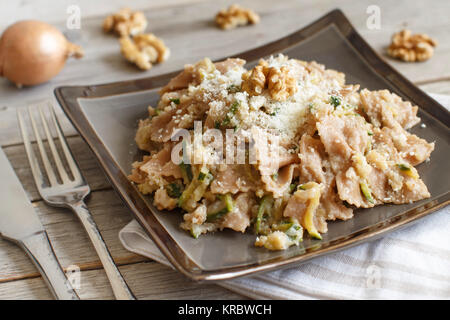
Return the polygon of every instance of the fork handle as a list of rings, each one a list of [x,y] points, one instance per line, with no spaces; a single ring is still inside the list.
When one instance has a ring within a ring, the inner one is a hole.
[[[18,241],[18,243],[28,255],[36,266],[40,272],[55,298],[61,300],[79,300],[79,297],[72,287],[56,257],[48,238],[46,231],[41,231]]]
[[[134,300],[136,299],[132,293],[114,262],[110,253],[102,237],[94,220],[85,203],[82,200],[70,205],[70,208],[75,212],[85,229],[101,261],[111,285],[114,294],[117,300]]]

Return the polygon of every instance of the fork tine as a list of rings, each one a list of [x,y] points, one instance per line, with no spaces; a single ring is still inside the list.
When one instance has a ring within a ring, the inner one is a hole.
[[[46,136],[49,144],[53,159],[54,159],[57,169],[63,183],[68,183],[71,181],[67,174],[60,157],[55,145],[52,134],[51,134],[45,117],[42,109],[42,105],[40,105],[39,108],[39,112]]]
[[[31,108],[29,105],[28,110],[28,111],[32,126],[38,146],[43,164],[50,184],[52,186],[54,186],[58,184],[54,171],[48,158],[38,130],[37,127],[36,123],[31,110]]]
[[[25,124],[20,110],[17,108],[17,116],[20,130],[24,144],[26,152],[30,165],[32,172],[33,177],[36,185],[39,190],[44,186],[44,180],[37,158],[34,153]]]
[[[72,154],[68,146],[65,138],[62,132],[61,128],[57,119],[53,105],[49,103],[50,112],[58,137],[68,164],[72,172],[75,181],[79,181],[82,180],[82,177],[77,164],[76,164]]]

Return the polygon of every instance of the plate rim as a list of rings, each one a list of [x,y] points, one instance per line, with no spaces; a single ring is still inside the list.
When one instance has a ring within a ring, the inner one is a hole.
[[[141,195],[128,179],[90,124],[77,101],[78,98],[94,98],[153,89],[164,85],[181,70],[151,77],[87,86],[64,86],[55,88],[54,93],[59,104],[75,128],[91,150],[117,193],[139,223],[174,267],[189,278],[196,281],[218,281],[286,267],[305,262],[312,258],[351,247],[369,240],[374,240],[381,236],[410,224],[450,203],[450,190],[438,197],[399,215],[362,229],[342,239],[335,240],[316,250],[307,249],[305,254],[289,257],[277,257],[263,262],[234,267],[225,267],[214,270],[203,270],[187,255],[154,216]],[[232,56],[252,61],[285,49],[302,41],[330,26],[334,25],[374,71],[382,77],[412,102],[434,117],[450,131],[450,112],[403,76],[380,57],[360,35],[340,9],[335,9],[296,32],[262,46]]]

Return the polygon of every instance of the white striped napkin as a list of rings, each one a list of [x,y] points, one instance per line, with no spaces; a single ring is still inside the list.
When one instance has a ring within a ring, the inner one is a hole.
[[[223,281],[217,284],[254,299],[450,299],[450,205],[440,210],[422,219],[416,224],[389,234],[383,238],[335,253],[313,259],[308,262],[289,269],[274,271],[254,276]],[[135,220],[133,220],[119,232],[119,239],[127,250],[147,257],[169,266],[171,265]],[[450,110],[450,96],[431,94],[436,99]]]

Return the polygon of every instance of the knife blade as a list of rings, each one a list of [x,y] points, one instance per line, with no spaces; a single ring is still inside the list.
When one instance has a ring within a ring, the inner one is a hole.
[[[44,229],[18,178],[15,173],[2,149],[0,147],[0,235],[10,240],[19,241],[26,238],[31,235],[45,230]]]
[[[12,241],[21,247],[28,255],[40,272],[52,293],[57,299],[72,300],[79,300],[78,296],[67,279],[63,270],[57,259],[49,240],[46,232],[14,171],[1,147],[0,148],[0,236]]]

